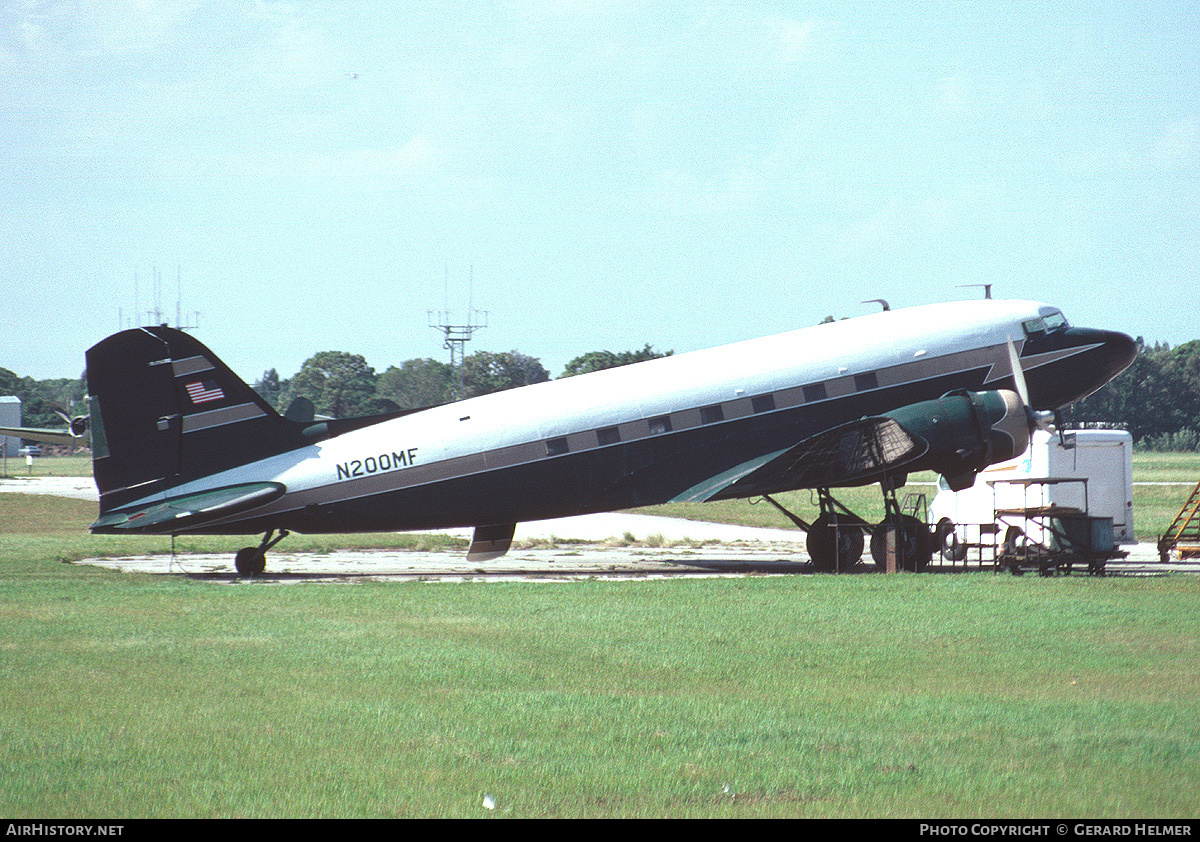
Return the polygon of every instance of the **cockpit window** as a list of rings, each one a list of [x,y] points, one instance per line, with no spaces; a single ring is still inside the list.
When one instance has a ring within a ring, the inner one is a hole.
[[[1046,333],[1046,323],[1040,318],[1025,321],[1021,324],[1027,337]]]
[[[1042,320],[1048,332],[1053,332],[1057,330],[1068,326],[1067,320],[1062,313],[1057,310],[1044,316]]]

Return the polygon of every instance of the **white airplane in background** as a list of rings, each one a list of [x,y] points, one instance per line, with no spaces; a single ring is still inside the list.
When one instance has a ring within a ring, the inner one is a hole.
[[[1023,453],[1032,428],[1048,424],[1050,413],[1097,390],[1133,362],[1136,343],[1126,334],[1070,326],[1056,307],[1035,302],[986,299],[892,310],[702,351],[696,351],[427,408],[362,418],[315,420],[301,410],[281,416],[195,338],[166,326],[126,330],[100,342],[86,354],[95,476],[101,509],[92,533],[264,534],[260,545],[239,551],[235,565],[243,576],[263,572],[266,552],[290,532],[321,533],[475,527],[468,558],[484,560],[505,554],[517,523],[664,503],[764,496],[800,488],[819,489],[822,514],[807,529],[809,551],[818,570],[843,570],[859,561],[867,531],[875,540],[893,529],[903,565],[917,570],[930,559],[928,528],[896,505],[895,491],[912,471],[935,470],[957,488],[969,486],[980,469]],[[829,489],[880,482],[889,510],[886,522],[873,528],[840,506]]]

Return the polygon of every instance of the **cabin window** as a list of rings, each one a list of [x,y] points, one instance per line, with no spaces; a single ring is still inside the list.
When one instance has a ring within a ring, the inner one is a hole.
[[[649,431],[651,435],[661,434],[673,431],[669,415],[663,415],[649,420]]]
[[[751,403],[753,413],[757,414],[771,411],[775,409],[775,402],[773,394],[768,394],[753,397]]]
[[[817,383],[803,387],[803,391],[805,402],[812,402],[826,399],[827,396],[825,384],[821,383]]]
[[[878,382],[876,372],[869,372],[855,376],[855,387],[856,391],[864,391],[874,389],[878,387]]]
[[[701,423],[705,425],[720,422],[724,420],[723,410],[720,404],[703,407],[700,409]]]
[[[546,452],[547,456],[556,456],[565,454],[569,452],[568,440],[564,437],[551,439],[546,441]]]
[[[598,445],[605,446],[615,444],[621,441],[620,433],[618,427],[614,426],[612,427],[602,428],[597,431]]]

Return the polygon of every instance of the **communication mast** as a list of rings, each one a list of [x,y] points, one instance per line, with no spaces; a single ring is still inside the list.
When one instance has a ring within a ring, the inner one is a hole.
[[[139,309],[139,282],[137,272],[134,273],[134,300],[133,315],[127,319],[123,308],[119,308],[118,321],[120,330],[135,327],[166,325],[167,323],[162,306],[162,274],[156,267],[152,267],[152,284],[153,306],[143,311]],[[177,294],[175,327],[181,330],[193,330],[199,327],[199,311],[193,311],[194,322],[188,324],[184,323],[181,303],[182,297],[181,270],[177,265]]]
[[[461,367],[465,353],[465,344],[472,339],[474,332],[488,326],[488,311],[474,308],[472,303],[473,285],[473,266],[471,271],[467,313],[465,320],[456,320],[454,314],[448,308],[438,311],[428,310],[427,317],[429,326],[440,331],[444,337],[443,348],[450,351],[450,364],[452,368],[451,399],[458,401],[462,386]],[[446,282],[448,288],[448,268]]]

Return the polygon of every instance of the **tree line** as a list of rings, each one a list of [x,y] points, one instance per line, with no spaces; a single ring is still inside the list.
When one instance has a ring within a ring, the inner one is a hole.
[[[344,417],[427,407],[550,380],[549,373],[538,359],[513,350],[506,352],[479,351],[465,357],[457,368],[433,358],[411,359],[377,374],[361,355],[342,352],[321,352],[307,359],[299,372],[289,379],[282,379],[274,368],[267,371],[252,386],[265,399],[283,413],[298,397],[311,401],[317,414]],[[647,343],[641,350],[620,352],[596,351],[579,356],[569,362],[560,377],[566,377],[671,355],[672,351],[658,352]]]
[[[429,358],[412,359],[377,374],[361,355],[330,351],[314,354],[291,378],[282,378],[274,368],[267,371],[252,387],[282,413],[299,396],[312,401],[318,414],[347,417],[431,406],[548,380],[551,376],[538,359],[515,351],[503,352],[479,351],[465,357],[457,370],[445,362]],[[1136,446],[1145,450],[1200,451],[1200,339],[1174,347],[1164,343],[1147,344],[1139,337],[1139,354],[1129,369],[1099,391],[1064,410],[1066,426],[1126,429],[1132,434]],[[61,428],[64,424],[55,409],[72,415],[85,413],[86,377],[34,380],[0,367],[0,395],[15,395],[22,399],[23,426]],[[648,344],[638,351],[592,351],[569,361],[560,378],[671,355],[671,351],[659,352]]]
[[[60,429],[66,428],[62,418],[56,413],[56,409],[70,415],[84,415],[87,411],[84,396],[86,392],[86,381],[83,376],[77,379],[65,378],[38,380],[28,377],[22,377],[7,369],[0,367],[0,396],[15,396],[20,397],[23,421],[21,426]]]
[[[1139,353],[1128,369],[1094,394],[1076,402],[1064,412],[1064,419],[1070,427],[1099,427],[1128,430],[1139,448],[1146,450],[1182,451],[1200,451],[1200,339],[1174,347],[1159,342],[1149,347],[1140,336],[1137,341]]]

